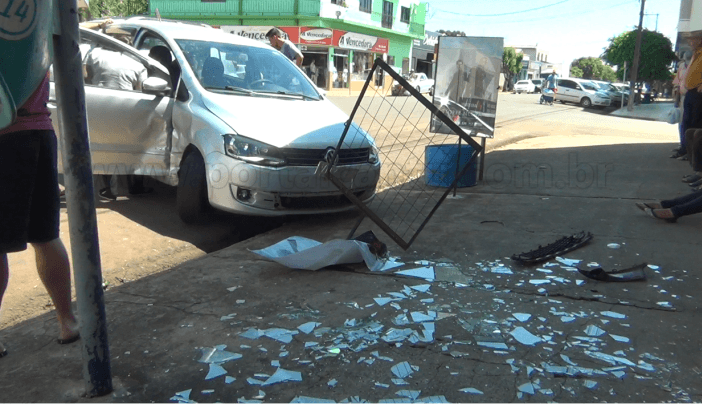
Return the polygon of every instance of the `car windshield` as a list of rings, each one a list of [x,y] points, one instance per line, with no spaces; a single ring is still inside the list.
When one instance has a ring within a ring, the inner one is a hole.
[[[321,99],[320,95],[299,69],[279,51],[272,49],[226,43],[182,39],[176,41],[202,86],[210,91],[221,92],[232,92],[242,94],[277,94],[296,95],[312,99]]]
[[[585,82],[581,82],[582,87],[587,90],[597,91],[600,89],[593,83]]]
[[[594,82],[599,88],[599,89],[603,90],[608,91],[610,90],[610,86],[608,83],[604,83]]]

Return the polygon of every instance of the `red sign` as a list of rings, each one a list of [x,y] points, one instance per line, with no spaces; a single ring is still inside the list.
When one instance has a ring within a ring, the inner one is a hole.
[[[277,27],[279,28],[285,32],[288,36],[288,38],[291,42],[295,43],[299,43],[300,38],[299,31],[299,27],[295,26],[289,26],[287,27]]]
[[[333,45],[340,48],[378,53],[388,53],[388,39],[375,37],[373,36],[338,30],[334,30]]]
[[[301,44],[331,45],[334,33],[334,30],[330,28],[306,27],[300,27],[300,35],[299,39]]]

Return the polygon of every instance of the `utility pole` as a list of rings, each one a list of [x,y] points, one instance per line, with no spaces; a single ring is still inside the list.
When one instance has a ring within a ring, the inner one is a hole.
[[[642,28],[644,13],[645,4],[645,0],[641,0],[641,9],[636,41],[635,47],[633,64],[631,72],[630,91],[629,103],[627,107],[628,111],[632,111],[633,109],[635,86],[639,65],[642,37]]]

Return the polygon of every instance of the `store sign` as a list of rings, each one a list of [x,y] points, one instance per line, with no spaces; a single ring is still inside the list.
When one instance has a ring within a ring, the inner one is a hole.
[[[230,26],[224,25],[219,28],[224,31],[236,35],[256,40],[261,42],[268,43],[268,39],[266,37],[266,33],[274,26]],[[279,27],[285,34],[285,38],[295,43],[299,43],[299,31],[298,27]]]
[[[331,45],[333,37],[333,29],[323,28],[301,27],[300,30],[300,43],[303,44]]]
[[[383,38],[379,38],[372,36],[344,31],[334,30],[334,46],[344,49],[367,51],[378,53],[388,53],[388,40]]]

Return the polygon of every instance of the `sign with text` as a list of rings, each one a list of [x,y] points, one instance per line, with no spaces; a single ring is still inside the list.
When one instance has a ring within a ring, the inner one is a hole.
[[[388,40],[384,38],[380,38],[373,36],[344,31],[338,30],[334,30],[334,34],[333,45],[343,49],[357,50],[378,53],[388,53]]]
[[[333,33],[334,30],[329,28],[305,27],[300,27],[300,44],[332,45]]]
[[[224,25],[219,28],[224,31],[236,35],[256,40],[261,42],[268,43],[268,39],[266,37],[266,33],[274,26],[230,26]],[[277,27],[285,33],[287,39],[294,43],[299,43],[299,27]]]

